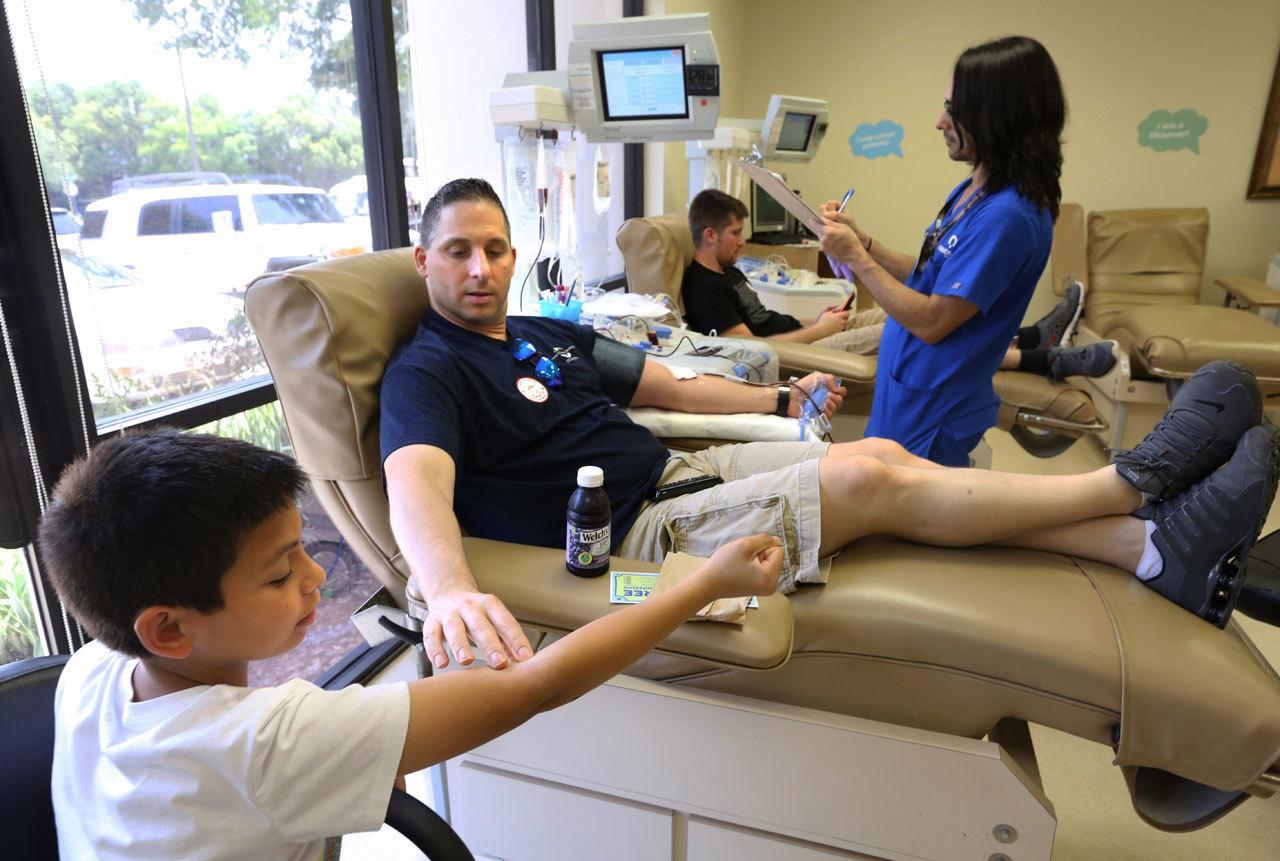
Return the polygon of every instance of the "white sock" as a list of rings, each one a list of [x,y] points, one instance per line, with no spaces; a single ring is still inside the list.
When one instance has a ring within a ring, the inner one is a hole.
[[[1143,553],[1136,570],[1136,576],[1143,581],[1147,581],[1159,575],[1163,568],[1163,561],[1159,551],[1155,546],[1152,537],[1156,527],[1154,521],[1149,520],[1145,522],[1146,534]]]

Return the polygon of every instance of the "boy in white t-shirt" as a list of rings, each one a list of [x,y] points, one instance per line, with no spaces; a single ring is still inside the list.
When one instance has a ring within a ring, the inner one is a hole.
[[[313,619],[325,573],[303,549],[297,499],[306,478],[293,459],[239,441],[172,431],[154,431],[111,438],[63,473],[39,536],[50,575],[65,604],[96,639],[69,659],[58,686],[52,788],[61,857],[69,859],[318,859],[335,857],[333,836],[380,827],[397,777],[458,755],[600,684],[638,659],[700,607],[717,597],[772,593],[783,558],[777,538],[756,535],[724,546],[690,578],[639,606],[605,616],[508,669],[457,672],[413,682],[325,691],[299,679],[275,688],[247,688],[247,664],[286,652],[300,643]]]

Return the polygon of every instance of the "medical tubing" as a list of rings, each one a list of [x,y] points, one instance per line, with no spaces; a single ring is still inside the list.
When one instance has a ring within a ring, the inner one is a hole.
[[[542,252],[545,233],[545,229],[540,229],[540,241],[533,262],[522,281],[519,293],[519,310],[523,313],[524,300],[529,274],[535,269]],[[545,227],[545,216],[542,223]]]

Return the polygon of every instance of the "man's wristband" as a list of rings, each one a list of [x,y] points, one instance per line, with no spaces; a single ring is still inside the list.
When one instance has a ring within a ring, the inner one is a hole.
[[[789,411],[791,389],[789,385],[779,385],[777,392],[777,402],[774,414],[781,417],[788,417]]]
[[[873,242],[873,239],[868,233],[866,242],[864,245],[864,250],[869,252],[871,246]]]

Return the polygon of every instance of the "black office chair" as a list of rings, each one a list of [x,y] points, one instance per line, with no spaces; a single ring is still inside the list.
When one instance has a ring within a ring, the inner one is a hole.
[[[22,660],[0,667],[0,762],[4,762],[4,777],[0,781],[0,833],[4,834],[5,858],[58,859],[57,843],[50,787],[54,740],[54,695],[59,675],[68,659],[65,655]],[[409,840],[432,861],[474,861],[474,857],[450,826],[425,804],[399,789],[393,789],[385,822]]]

